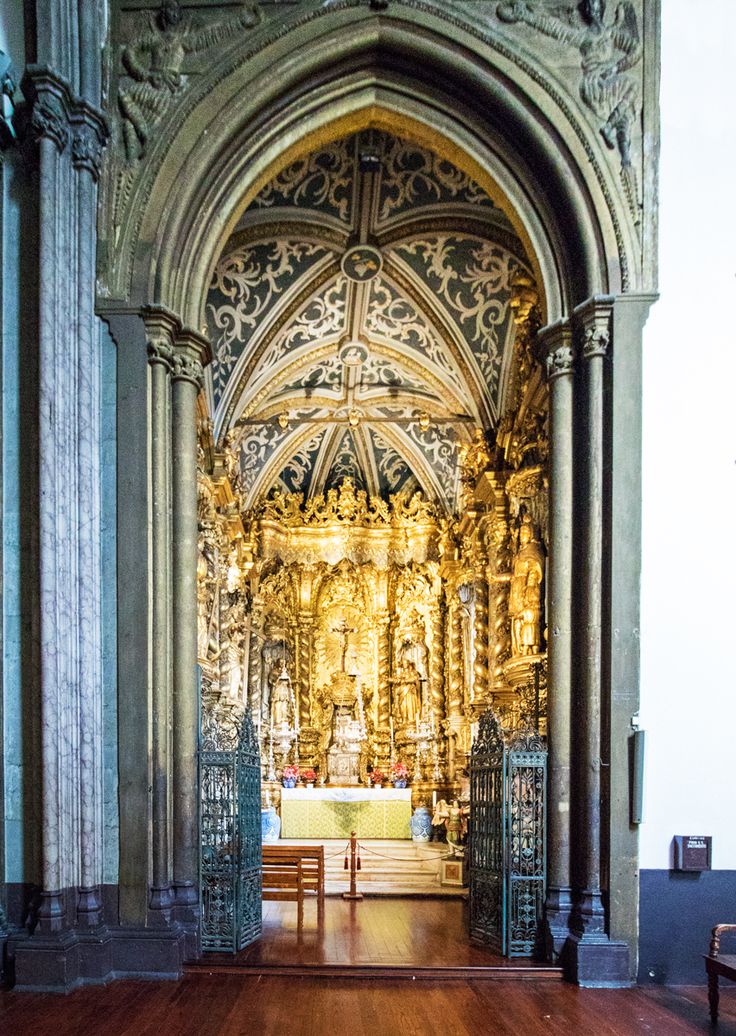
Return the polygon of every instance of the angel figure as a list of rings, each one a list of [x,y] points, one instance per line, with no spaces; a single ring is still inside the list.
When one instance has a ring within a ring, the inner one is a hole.
[[[124,72],[133,82],[120,90],[118,100],[123,122],[123,136],[127,160],[133,162],[142,156],[155,123],[162,117],[183,85],[182,67],[187,54],[198,53],[231,38],[239,29],[253,27],[260,19],[252,4],[248,4],[234,17],[216,24],[196,29],[190,21],[185,19],[177,0],[163,0],[157,15],[149,19],[149,31],[123,49],[121,58]]]
[[[581,56],[582,79],[580,89],[582,100],[603,122],[600,132],[609,149],[618,146],[624,171],[630,168],[631,125],[635,118],[637,86],[633,79],[625,74],[641,58],[641,47],[635,11],[631,0],[622,0],[617,5],[613,22],[607,23],[605,19],[605,0],[584,0],[580,7],[585,22],[581,27],[576,4],[555,7],[554,15],[534,0],[506,0],[497,6],[498,18],[509,23],[524,22],[547,36],[578,48]]]

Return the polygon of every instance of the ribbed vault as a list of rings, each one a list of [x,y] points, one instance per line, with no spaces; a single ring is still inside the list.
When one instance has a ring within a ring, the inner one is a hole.
[[[247,507],[275,488],[311,497],[338,484],[347,476],[374,497],[418,489],[448,512],[455,508],[456,448],[479,428],[491,436],[503,411],[515,336],[510,303],[513,276],[531,266],[507,218],[475,181],[442,156],[384,131],[366,130],[338,140],[286,168],[267,184],[245,211],[216,264],[207,302],[207,316],[214,354],[208,385],[216,435],[238,450]]]

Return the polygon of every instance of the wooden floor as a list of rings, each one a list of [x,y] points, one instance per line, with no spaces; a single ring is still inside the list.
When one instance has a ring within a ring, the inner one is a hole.
[[[104,988],[89,988],[64,996],[0,992],[0,1033],[9,1036],[312,1036],[346,1034],[358,1036],[622,1036],[684,1036],[703,1033],[736,1036],[736,987],[723,987],[721,1021],[715,1030],[709,1026],[705,989],[581,990],[563,983],[502,981],[496,982],[414,982],[382,980],[335,980],[232,975],[189,975],[177,983],[123,981]]]
[[[305,903],[302,931],[297,926],[296,903],[267,902],[263,903],[263,934],[261,939],[236,956],[237,964],[354,965],[433,967],[468,967],[509,964],[504,959],[470,943],[468,937],[467,903],[461,900],[381,898],[347,901],[340,898],[326,898],[323,925],[319,927],[316,902],[309,900]],[[201,966],[228,958],[206,954]]]

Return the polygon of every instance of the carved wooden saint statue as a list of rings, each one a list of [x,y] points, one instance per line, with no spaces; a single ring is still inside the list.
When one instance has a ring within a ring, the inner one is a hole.
[[[537,537],[532,521],[528,515],[524,515],[519,532],[519,545],[514,561],[509,594],[509,610],[511,629],[512,653],[514,657],[538,654],[541,647],[541,637],[542,585],[545,561],[543,549]]]
[[[421,696],[421,678],[414,663],[408,660],[401,663],[399,670],[398,680],[399,692],[398,696],[402,722],[408,726],[413,726],[421,716],[422,703]]]
[[[271,720],[274,729],[289,728],[293,707],[293,698],[291,682],[286,666],[284,664],[272,690],[271,707]]]

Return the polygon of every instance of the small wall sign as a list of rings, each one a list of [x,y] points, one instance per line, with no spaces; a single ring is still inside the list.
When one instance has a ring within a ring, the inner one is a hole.
[[[711,869],[712,844],[712,836],[691,836],[674,836],[674,869],[680,871],[703,871]]]

